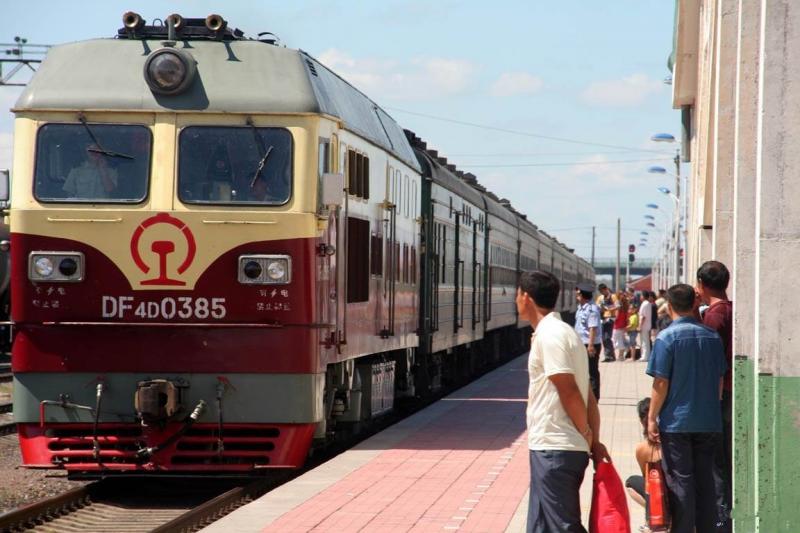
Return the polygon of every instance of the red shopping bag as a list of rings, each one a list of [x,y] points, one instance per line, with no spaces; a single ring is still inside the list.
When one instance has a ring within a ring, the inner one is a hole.
[[[646,469],[647,477],[645,481],[646,485],[646,491],[649,497],[649,514],[648,525],[651,531],[667,531],[670,525],[671,517],[669,508],[668,495],[664,474],[660,461],[647,462]]]
[[[627,502],[627,496],[622,482],[612,463],[600,462],[596,465],[593,484],[592,502],[590,514],[589,527],[590,533],[630,533],[630,517]]]

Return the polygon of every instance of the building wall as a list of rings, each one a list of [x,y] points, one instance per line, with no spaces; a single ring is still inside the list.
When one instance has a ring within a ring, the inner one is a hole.
[[[794,338],[793,322],[797,314],[797,302],[788,286],[800,260],[800,189],[800,152],[795,148],[800,140],[800,2],[789,0],[678,0],[675,78],[685,81],[673,92],[673,106],[692,105],[694,121],[691,140],[692,168],[690,173],[687,266],[690,281],[696,268],[707,259],[719,259],[732,269],[730,293],[734,301],[734,528],[738,533],[800,531],[800,419],[800,346]],[[691,72],[697,79],[695,87],[686,87]],[[697,35],[685,35],[688,29],[696,28]]]

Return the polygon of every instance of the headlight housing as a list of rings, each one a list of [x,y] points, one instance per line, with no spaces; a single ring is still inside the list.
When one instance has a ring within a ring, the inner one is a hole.
[[[243,284],[264,285],[282,285],[291,283],[291,257],[288,255],[268,255],[255,254],[239,256],[238,265],[238,281]]]
[[[84,279],[85,261],[83,252],[37,251],[29,253],[29,262],[28,275],[30,280],[36,282],[79,282]]]
[[[196,73],[196,64],[194,58],[186,51],[174,48],[162,48],[150,54],[144,65],[144,74],[145,80],[152,91],[159,94],[172,95],[181,93],[191,85]]]

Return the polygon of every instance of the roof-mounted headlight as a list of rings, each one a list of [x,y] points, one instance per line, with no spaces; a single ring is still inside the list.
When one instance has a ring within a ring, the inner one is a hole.
[[[188,88],[194,79],[196,72],[195,60],[187,51],[172,48],[162,48],[150,54],[144,65],[144,76],[147,83],[153,92],[160,94],[173,95],[178,94]]]

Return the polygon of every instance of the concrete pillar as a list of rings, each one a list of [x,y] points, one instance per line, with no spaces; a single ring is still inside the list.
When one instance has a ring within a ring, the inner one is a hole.
[[[688,279],[692,280],[699,264],[713,257],[713,238],[711,231],[714,220],[713,176],[715,145],[715,119],[716,59],[717,0],[704,0],[700,3],[698,28],[699,32],[697,90],[694,117],[696,128],[696,136],[692,152],[693,160],[691,171],[691,201],[694,207],[690,218],[687,237],[692,243],[687,263]]]
[[[754,312],[756,291],[755,269],[757,144],[758,140],[758,90],[761,4],[750,0],[739,0],[738,24],[738,42],[736,62],[735,142],[733,198],[734,204],[732,283],[729,292],[734,302],[733,350],[734,358],[734,449],[733,453],[734,473],[733,502],[736,531],[748,532],[755,531],[755,475],[754,468],[757,445],[755,426],[754,356],[755,334]]]
[[[715,74],[714,103],[712,181],[713,208],[712,219],[713,233],[711,258],[723,263],[730,267],[733,261],[733,179],[735,130],[734,126],[736,93],[736,60],[738,37],[738,0],[718,0],[715,33]]]
[[[800,256],[800,181],[796,178],[800,170],[800,82],[800,3],[795,0],[762,0],[761,41],[758,112],[760,121],[757,160],[756,250],[755,303],[752,315],[756,323],[755,348],[757,377],[755,382],[756,426],[758,447],[755,457],[756,488],[755,495],[757,532],[800,531],[800,483],[800,446],[796,445],[800,437],[800,347],[796,332],[798,301],[790,285],[795,279]]]

